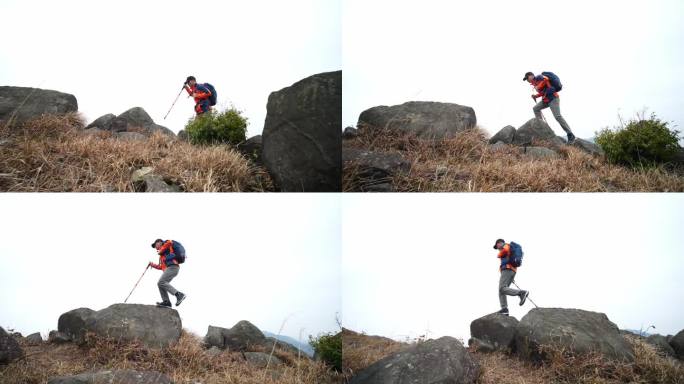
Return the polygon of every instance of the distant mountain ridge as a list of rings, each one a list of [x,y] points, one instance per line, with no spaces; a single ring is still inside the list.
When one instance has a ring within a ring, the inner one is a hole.
[[[314,349],[311,345],[307,343],[301,342],[291,337],[283,335],[279,335],[266,331],[262,331],[266,337],[272,337],[289,344],[299,349],[304,353],[313,358],[314,353]]]

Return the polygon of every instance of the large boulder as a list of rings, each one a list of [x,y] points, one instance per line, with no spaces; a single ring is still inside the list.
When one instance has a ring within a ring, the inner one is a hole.
[[[536,118],[532,118],[516,130],[513,140],[513,144],[520,145],[530,145],[534,139],[554,142],[558,140],[554,132],[545,121]]]
[[[263,142],[262,139],[262,135],[257,135],[250,138],[239,144],[238,143],[237,149],[248,158],[252,160],[257,163],[261,163],[262,153],[262,146]]]
[[[104,115],[98,118],[85,128],[90,129],[96,128],[113,132],[114,133],[122,133],[124,132],[142,134],[140,135],[149,136],[158,131],[168,136],[177,136],[169,129],[160,125],[156,124],[146,111],[140,107],[133,107],[118,116],[111,114]],[[123,135],[115,136],[126,139],[137,138],[141,136]]]
[[[485,343],[491,345],[494,350],[513,351],[515,346],[515,334],[518,321],[516,318],[496,313],[492,313],[475,320],[470,324],[471,337]]]
[[[516,328],[515,344],[516,350],[521,357],[537,362],[545,359],[546,355],[539,351],[539,346],[545,345],[565,348],[579,354],[585,354],[591,352],[597,352],[609,359],[634,361],[634,352],[632,347],[620,333],[618,327],[607,318],[606,314],[576,309],[552,308],[535,308],[522,318]]]
[[[451,103],[412,101],[400,105],[390,106],[377,106],[364,111],[360,114],[357,126],[363,126],[369,129],[388,129],[411,134],[423,139],[438,139],[449,138],[476,125],[476,116],[473,108]]]
[[[499,142],[503,142],[505,144],[512,144],[516,133],[516,129],[512,126],[508,125],[495,134],[489,141],[489,144],[495,144]]]
[[[44,114],[55,114],[59,115],[78,111],[78,104],[76,99],[73,95],[52,90],[46,90],[34,88],[5,86],[0,86],[0,121],[9,121],[10,117],[14,116],[14,121],[20,123],[35,118],[39,117]]]
[[[242,320],[229,329],[213,326],[209,326],[207,334],[204,340],[206,346],[210,348],[214,346],[223,349],[228,349],[232,351],[245,351],[254,346],[263,346],[267,345],[267,340],[263,333],[258,328],[248,321]]]
[[[673,349],[675,353],[677,358],[684,361],[684,330],[681,330],[669,340],[669,344]]]
[[[308,192],[341,191],[341,172],[342,72],[337,71],[314,75],[273,93],[268,98],[266,119],[262,135],[263,146],[262,151],[263,163],[271,175],[275,184],[281,191],[290,192],[303,191]]]
[[[72,341],[71,337],[67,334],[56,330],[53,330],[49,332],[48,341],[50,343],[57,344],[61,344],[68,343]]]
[[[86,328],[100,336],[129,341],[138,340],[148,347],[155,348],[163,348],[175,343],[181,338],[182,323],[177,310],[149,305],[131,304],[115,304],[96,312],[86,319]]]
[[[43,343],[43,339],[40,333],[38,332],[26,336],[25,341],[30,345],[39,345]]]
[[[676,357],[676,353],[672,347],[668,342],[667,338],[665,336],[657,334],[649,335],[646,339],[647,342],[655,347],[658,351],[664,355],[672,357]]]
[[[0,364],[6,364],[11,362],[23,356],[23,351],[16,340],[1,327],[0,328]]]
[[[79,344],[85,343],[85,337],[87,330],[86,325],[89,318],[95,314],[94,310],[87,308],[78,308],[62,314],[58,320],[58,331],[69,336],[70,339]]]
[[[103,371],[84,373],[77,375],[56,377],[49,380],[48,384],[137,384],[174,384],[168,376],[157,372],[149,371],[119,370],[103,370]]]
[[[390,355],[376,362],[358,373],[349,383],[353,384],[404,384],[427,383],[475,383],[479,375],[479,365],[457,339],[447,336],[417,344],[405,350]]]

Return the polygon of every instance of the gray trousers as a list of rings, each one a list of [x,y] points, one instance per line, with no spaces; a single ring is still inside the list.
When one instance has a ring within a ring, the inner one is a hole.
[[[559,98],[554,98],[551,102],[547,104],[542,101],[536,104],[533,108],[534,114],[537,119],[542,119],[541,110],[550,107],[554,117],[559,124],[566,133],[567,134],[573,134],[568,124],[561,114],[560,109],[560,102]]]
[[[513,270],[508,269],[504,269],[501,273],[500,277],[499,286],[499,297],[501,308],[507,308],[507,296],[518,296],[522,291],[515,289],[509,287],[512,283],[516,274]]]
[[[174,287],[170,285],[170,281],[178,275],[179,271],[179,265],[172,265],[167,267],[160,278],[158,282],[158,287],[163,301],[170,301],[168,293],[170,293],[175,296],[178,291]]]

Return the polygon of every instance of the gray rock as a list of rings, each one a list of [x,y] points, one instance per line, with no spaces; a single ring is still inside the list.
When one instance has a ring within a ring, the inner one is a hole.
[[[423,139],[438,139],[449,138],[476,125],[476,116],[473,108],[451,103],[412,101],[400,105],[390,106],[377,106],[362,112],[356,126],[383,130],[385,129],[409,133]]]
[[[33,345],[39,345],[43,343],[43,339],[40,333],[36,332],[27,336],[26,337],[25,339],[28,344]]]
[[[0,86],[0,121],[7,122],[13,115],[15,123],[20,123],[35,118],[39,117],[44,114],[53,114],[59,115],[78,111],[78,104],[76,99],[73,95],[56,91],[33,88],[5,86]]]
[[[86,135],[99,135],[104,134],[109,131],[99,128],[89,128],[87,129],[86,129],[82,132]]]
[[[103,371],[84,373],[72,376],[62,376],[53,378],[48,381],[48,384],[138,384],[173,384],[170,378],[163,374],[157,372],[149,371],[119,370],[103,370]]]
[[[668,342],[667,337],[657,334],[647,336],[646,341],[652,345],[664,355],[672,357],[676,357],[676,353],[672,347]]]
[[[603,156],[605,153],[602,148],[598,145],[589,141],[583,139],[577,138],[572,145],[592,155],[597,156]]]
[[[684,361],[684,330],[681,330],[668,341],[670,345],[674,351],[677,358]]]
[[[492,151],[498,151],[506,147],[507,144],[501,141],[499,141],[494,144],[489,145],[489,150]]]
[[[289,192],[303,191],[308,192],[332,192],[341,191],[341,169],[342,71],[314,75],[281,90],[271,93],[268,99],[266,117],[263,132],[263,147],[262,151],[263,163],[273,179],[276,186],[280,191]]]
[[[409,171],[411,164],[398,153],[386,153],[350,148],[343,148],[343,161],[346,167],[359,167],[355,175],[355,190],[367,192],[390,192],[394,190],[391,178],[395,175]]]
[[[144,167],[134,171],[131,175],[131,180],[135,187],[135,190],[141,192],[180,192],[180,188],[177,186],[168,184],[162,177],[154,172],[154,168],[150,167]]]
[[[69,335],[59,331],[53,330],[49,332],[48,341],[48,342],[52,343],[59,344],[67,343],[72,341]]]
[[[537,159],[546,159],[557,158],[559,157],[558,153],[551,149],[543,147],[522,147],[521,152],[527,156]]]
[[[85,336],[87,331],[86,326],[88,319],[96,313],[93,310],[88,308],[78,308],[62,314],[58,320],[58,331],[68,335],[68,337],[76,343],[81,344],[85,342]]]
[[[86,320],[86,328],[100,336],[129,341],[138,340],[147,347],[154,348],[163,348],[175,343],[179,340],[182,328],[182,323],[177,310],[149,305],[131,304],[115,304],[96,312]]]
[[[516,133],[516,129],[512,126],[508,125],[495,134],[489,141],[489,144],[494,144],[498,142],[502,142],[506,144],[512,144]]]
[[[145,136],[150,136],[157,131],[171,137],[177,136],[169,129],[160,125],[156,124],[146,111],[140,107],[134,107],[113,118],[108,118],[107,124],[102,128],[115,133],[120,132],[133,132],[141,134]],[[100,118],[103,118],[111,115],[106,115]]]
[[[85,129],[98,128],[104,130],[108,130],[109,126],[113,119],[117,117],[113,114],[109,113],[99,117],[85,127]]]
[[[540,119],[532,118],[518,129],[514,137],[513,143],[517,145],[528,145],[532,143],[533,139],[550,141],[554,142],[556,138],[554,131],[549,126],[547,123]]]
[[[178,139],[182,141],[189,142],[189,137],[186,131],[185,130],[181,130],[180,132],[179,130],[178,136],[177,134]]]
[[[9,334],[0,326],[0,364],[7,364],[23,356],[24,353],[16,339]]]
[[[262,135],[256,135],[239,144],[236,148],[247,157],[253,160],[258,163],[260,163],[262,158]]]
[[[350,126],[345,128],[342,135],[343,139],[352,139],[356,137],[358,137],[359,134],[358,129]]]
[[[247,361],[251,364],[255,366],[261,368],[270,367],[276,367],[282,365],[283,363],[279,358],[275,356],[271,356],[270,354],[261,352],[244,352],[244,356]]]
[[[580,354],[596,351],[610,359],[625,360],[630,362],[634,360],[634,352],[632,347],[620,333],[618,327],[608,319],[606,314],[575,309],[551,308],[534,308],[523,317],[516,328],[516,350],[521,357],[534,361],[542,361],[547,357],[537,349],[541,345],[551,345],[566,348]]]
[[[219,348],[215,346],[214,346],[206,350],[206,354],[212,357],[215,357],[221,354],[222,352],[223,351]]]
[[[515,334],[518,321],[515,317],[493,313],[477,319],[470,323],[470,328],[471,336],[484,342],[490,345],[496,350],[513,351],[515,347]]]
[[[429,383],[475,383],[479,375],[480,369],[478,364],[457,339],[450,337],[443,337],[436,340],[431,340],[417,344],[405,350],[390,355],[380,360],[361,371],[351,379],[350,384],[406,384]]]
[[[149,115],[143,108],[139,107],[133,107],[116,117],[122,120],[132,127],[146,128],[155,124],[153,120]]]
[[[207,334],[204,339],[205,345],[209,347],[217,347],[223,349],[228,349],[232,351],[246,351],[252,346],[267,346],[267,340],[263,333],[255,326],[248,321],[242,320],[229,329],[209,325]]]

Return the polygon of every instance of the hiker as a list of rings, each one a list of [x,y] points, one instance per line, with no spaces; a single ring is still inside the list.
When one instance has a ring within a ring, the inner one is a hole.
[[[567,143],[572,144],[576,138],[572,132],[568,124],[562,116],[560,110],[560,102],[558,92],[562,87],[560,81],[556,75],[550,72],[544,72],[540,75],[536,76],[531,72],[527,72],[522,80],[528,82],[534,87],[537,94],[532,95],[532,99],[536,102],[538,97],[542,97],[542,100],[533,107],[533,111],[536,118],[542,119],[541,110],[550,107],[554,117],[566,133],[568,139]],[[552,81],[556,86],[552,85]]]
[[[195,107],[195,111],[198,116],[210,110],[212,105],[215,105],[215,96],[210,88],[205,84],[198,84],[194,76],[188,76],[184,84],[185,88],[189,95],[193,97],[196,103]],[[211,103],[212,95],[214,100],[213,104]]]
[[[507,315],[509,314],[506,296],[517,296],[521,299],[519,305],[523,306],[530,292],[527,291],[514,289],[509,287],[513,282],[516,274],[517,268],[514,263],[512,257],[511,244],[507,243],[502,239],[497,239],[493,248],[500,251],[497,256],[500,260],[499,298],[500,302],[501,310],[496,313]],[[519,246],[513,242],[514,246]]]
[[[158,283],[159,290],[162,298],[162,302],[156,303],[158,306],[171,307],[168,292],[175,296],[177,300],[175,305],[178,307],[187,296],[170,285],[171,280],[177,276],[180,268],[178,265],[184,261],[185,252],[181,244],[172,240],[168,240],[156,239],[151,246],[157,250],[159,257],[159,264],[149,263],[149,266],[163,271]]]

